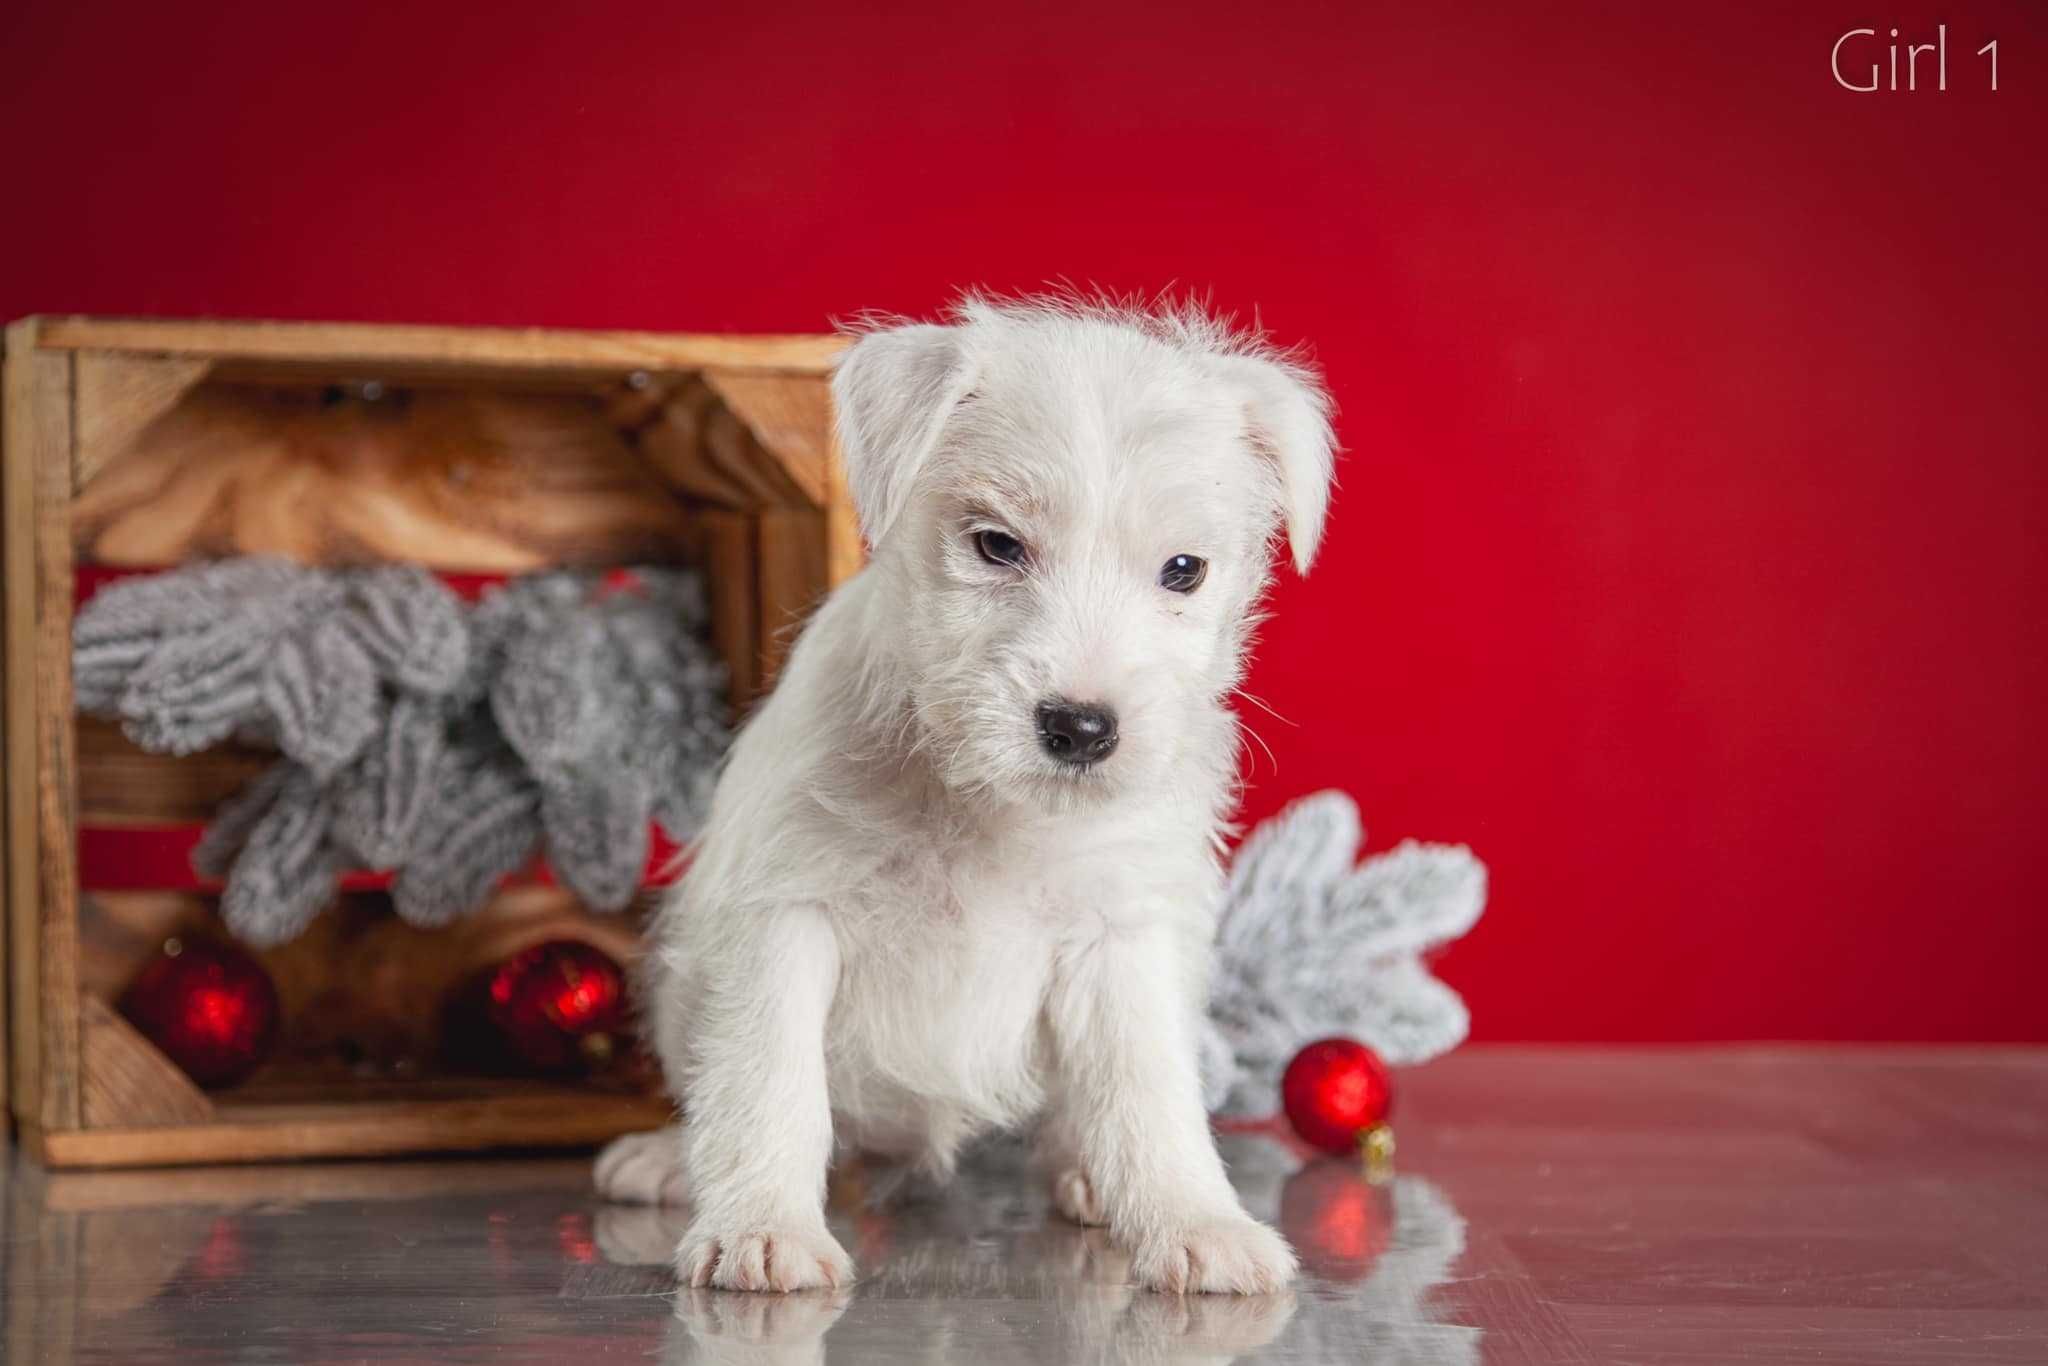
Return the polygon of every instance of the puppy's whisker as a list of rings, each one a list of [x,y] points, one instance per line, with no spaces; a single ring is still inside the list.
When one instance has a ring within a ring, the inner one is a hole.
[[[1231,694],[1250,703],[1282,723],[1292,726],[1298,725],[1272,707],[1262,699],[1240,687],[1235,687],[1230,690]]]
[[[1252,739],[1266,755],[1273,768],[1273,773],[1277,778],[1279,771],[1277,757],[1262,736],[1248,723],[1241,718],[1236,718],[1237,729]]]

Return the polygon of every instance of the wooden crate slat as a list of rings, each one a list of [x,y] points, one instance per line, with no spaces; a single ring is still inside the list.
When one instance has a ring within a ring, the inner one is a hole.
[[[207,1212],[281,1202],[306,1203],[338,1200],[376,1202],[412,1199],[425,1192],[489,1194],[503,1190],[507,1169],[502,1165],[452,1164],[430,1159],[413,1162],[281,1164],[159,1170],[124,1168],[99,1172],[49,1173],[40,1181],[40,1206],[46,1213],[129,1213],[198,1208]],[[581,1193],[589,1185],[587,1168],[555,1157],[542,1157],[522,1163],[520,1173],[536,1188]]]
[[[762,445],[751,428],[727,405],[720,401],[707,411],[701,429],[702,459],[746,491],[750,506],[766,509],[794,504],[802,505],[806,496],[800,486]]]
[[[36,899],[32,786],[36,771],[33,739],[35,712],[32,664],[34,644],[34,571],[33,469],[27,456],[25,411],[17,418],[15,395],[19,375],[34,347],[35,321],[25,320],[6,328],[0,356],[0,565],[0,680],[4,680],[4,706],[0,706],[0,739],[4,739],[4,771],[0,771],[0,824],[4,824],[6,850],[4,896],[7,984],[0,997],[8,1009],[4,1032],[6,1092],[10,1115],[17,1105],[32,1113],[37,1099],[39,981],[31,957],[35,927],[25,922]]]
[[[72,495],[72,362],[68,355],[38,351],[36,326],[31,320],[8,328],[5,374],[5,479],[7,635],[9,869],[15,1108],[51,1126],[74,1127],[79,1123],[76,914],[69,620],[73,584],[68,520]]]
[[[692,370],[713,367],[823,374],[847,343],[833,335],[654,334],[642,332],[531,328],[521,329],[272,321],[180,321],[67,317],[42,318],[39,345],[45,348],[148,352],[177,356],[346,364],[413,363],[461,367],[512,366],[548,370]]]
[[[76,355],[77,407],[78,428],[74,458],[74,485],[82,489],[152,423],[175,406],[211,370],[212,361],[200,358],[140,356],[86,351]]]
[[[710,602],[713,643],[727,661],[730,672],[728,689],[735,711],[742,714],[757,698],[762,686],[760,624],[755,565],[757,534],[756,518],[721,510],[711,510],[702,514],[707,534],[706,576]]]
[[[215,1117],[214,1106],[198,1087],[109,1005],[88,992],[81,999],[81,1121],[87,1128],[174,1125],[209,1122]]]
[[[761,620],[760,633],[764,687],[771,683],[787,655],[800,625],[821,595],[820,585],[826,583],[827,541],[826,518],[822,512],[808,509],[778,508],[763,511],[758,518],[757,555]]]
[[[830,390],[824,377],[770,375],[712,370],[704,374],[705,381],[737,418],[753,432],[762,448],[778,463],[811,506],[823,509],[831,497],[830,464],[832,458]]]
[[[679,494],[725,510],[755,510],[761,503],[756,485],[730,473],[711,457],[706,435],[713,414],[719,410],[717,396],[700,381],[683,385],[655,419],[633,433],[637,449],[664,481]]]
[[[80,554],[102,564],[159,565],[195,558],[260,552],[318,564],[402,560],[448,569],[519,573],[565,564],[600,565],[692,559],[698,533],[691,513],[593,401],[576,396],[437,390],[383,402],[325,402],[317,392],[204,383],[98,471],[73,510],[71,534]]]
[[[293,1106],[219,1105],[213,1122],[170,1127],[55,1131],[43,1126],[23,1125],[23,1144],[49,1165],[112,1167],[377,1156],[411,1152],[472,1151],[511,1147],[583,1147],[663,1125],[673,1118],[673,1107],[656,1097],[610,1094],[564,1087],[548,1091],[467,1100],[376,1103],[349,1102]]]
[[[279,757],[274,753],[229,744],[181,757],[155,753],[138,748],[113,721],[81,716],[77,725],[78,808],[82,840],[87,830],[174,825],[198,825],[210,820],[217,807],[270,767]]]

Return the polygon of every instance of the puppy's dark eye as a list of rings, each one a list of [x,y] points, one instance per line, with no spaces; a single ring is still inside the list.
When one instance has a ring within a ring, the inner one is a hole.
[[[1200,586],[1206,576],[1207,562],[1201,558],[1181,553],[1169,559],[1161,569],[1159,577],[1160,585],[1174,592],[1184,594],[1191,593]]]
[[[985,529],[975,533],[974,541],[978,552],[983,559],[991,563],[1017,568],[1024,567],[1027,557],[1026,547],[1014,537],[1002,531],[991,529]]]

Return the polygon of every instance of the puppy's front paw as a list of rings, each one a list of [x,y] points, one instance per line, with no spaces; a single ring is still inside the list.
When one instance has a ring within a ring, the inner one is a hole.
[[[678,1276],[685,1285],[729,1290],[784,1293],[821,1287],[836,1288],[852,1283],[854,1266],[844,1250],[821,1223],[814,1227],[793,1226],[725,1230],[694,1226],[685,1234],[677,1253]]]
[[[1284,1288],[1292,1279],[1297,1266],[1290,1248],[1274,1230],[1248,1217],[1238,1216],[1183,1227],[1142,1240],[1133,1252],[1133,1274],[1143,1287],[1174,1293],[1272,1294]]]
[[[1055,1175],[1052,1184],[1052,1195],[1055,1206],[1062,1215],[1073,1223],[1087,1227],[1101,1226],[1107,1222],[1103,1207],[1088,1176],[1078,1168],[1068,1168]]]

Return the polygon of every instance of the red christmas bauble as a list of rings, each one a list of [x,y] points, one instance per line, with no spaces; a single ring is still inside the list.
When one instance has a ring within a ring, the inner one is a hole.
[[[529,947],[494,969],[488,983],[490,1017],[513,1051],[528,1065],[540,1071],[564,1071],[606,1065],[617,1051],[618,1037],[627,1021],[626,975],[619,964],[594,946],[575,940],[552,940]]]
[[[166,941],[157,957],[145,966],[120,997],[117,1008],[139,1031],[201,1086],[222,1087],[243,1079],[267,1057],[276,1032],[280,1012],[275,988],[261,964],[238,947],[216,941],[174,938]]]
[[[1386,1067],[1370,1049],[1352,1039],[1330,1038],[1311,1043],[1299,1051],[1285,1071],[1281,1085],[1283,1105],[1290,1123],[1306,1143],[1333,1154],[1356,1153],[1369,1133],[1384,1123],[1392,1107],[1392,1086]]]

